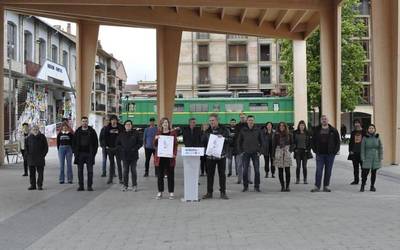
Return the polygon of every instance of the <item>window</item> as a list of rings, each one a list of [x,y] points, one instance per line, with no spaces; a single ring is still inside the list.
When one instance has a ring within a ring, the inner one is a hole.
[[[39,64],[42,65],[43,65],[46,59],[46,41],[44,39],[40,38],[38,42],[39,42]]]
[[[128,106],[127,110],[129,111],[127,112],[135,112],[136,111],[136,107],[135,103],[129,103]]]
[[[183,112],[184,110],[184,104],[175,104],[174,107],[174,111],[172,112]]]
[[[214,108],[212,108],[213,112],[220,112],[220,105],[218,104],[213,104],[213,106],[212,107]]]
[[[285,71],[283,66],[281,64],[279,67],[279,79],[280,83],[284,83],[286,82],[285,75]]]
[[[209,58],[209,46],[207,45],[199,45],[198,48],[198,60],[201,61],[209,61],[208,56]]]
[[[58,63],[58,49],[56,45],[52,45],[52,61],[56,63]]]
[[[370,0],[360,0],[359,11],[361,15],[370,15]]]
[[[190,107],[190,112],[208,112],[208,104],[191,104]]]
[[[17,50],[16,46],[17,42],[17,27],[14,23],[9,21],[8,23],[7,21],[7,54],[8,58],[10,58],[14,60],[16,60],[17,55],[16,54]]]
[[[225,104],[225,111],[228,112],[242,112],[243,110],[243,104]]]
[[[250,103],[249,106],[249,110],[252,111],[268,111],[268,104],[266,103]]]
[[[270,84],[271,82],[271,67],[269,66],[265,66],[267,67],[261,67],[260,70],[260,79],[262,84]]]
[[[198,32],[197,35],[197,39],[209,39],[209,33]]]
[[[365,82],[370,82],[370,64],[368,63],[367,62],[364,66],[364,70],[363,77],[362,81]]]
[[[371,104],[371,91],[370,87],[372,86],[369,85],[365,85],[364,87],[363,85],[362,98],[362,103],[365,104]]]
[[[261,44],[260,47],[260,61],[271,61],[271,48],[270,44]]]
[[[28,31],[24,31],[24,61],[33,61],[32,52],[32,48],[33,42],[32,33]]]
[[[63,52],[62,59],[62,64],[66,69],[68,72],[68,52],[64,50]]]
[[[229,61],[247,61],[247,45],[245,44],[237,44],[233,45],[229,45]]]
[[[366,58],[366,59],[370,59],[369,48],[369,41],[367,40],[363,40],[365,41],[361,41],[361,45],[363,48]]]
[[[363,33],[363,37],[369,37],[369,18],[367,17],[363,17],[361,18],[363,23],[364,23],[365,29]]]
[[[209,78],[209,68],[207,67],[203,67],[199,68],[199,84],[208,84],[210,83]]]
[[[248,82],[247,67],[229,67],[229,83],[232,84],[247,84]]]

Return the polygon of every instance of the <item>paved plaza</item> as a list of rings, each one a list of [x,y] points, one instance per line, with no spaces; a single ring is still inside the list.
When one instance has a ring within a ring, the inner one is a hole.
[[[28,178],[22,176],[22,165],[10,165],[0,169],[0,250],[15,249],[171,249],[352,249],[400,249],[400,167],[387,167],[379,171],[376,184],[377,192],[359,193],[359,186],[349,186],[352,179],[352,167],[344,155],[338,156],[334,167],[332,183],[332,193],[311,193],[315,167],[315,161],[311,160],[309,167],[309,184],[291,184],[291,193],[281,193],[278,178],[261,178],[261,193],[250,192],[241,193],[242,186],[235,183],[237,178],[231,177],[227,179],[227,193],[231,200],[220,200],[218,192],[214,193],[215,199],[198,202],[186,203],[179,201],[183,194],[183,172],[181,159],[178,160],[176,172],[176,200],[163,199],[159,201],[154,199],[156,192],[156,180],[154,176],[143,178],[143,151],[138,166],[138,192],[120,192],[120,184],[106,185],[106,178],[100,178],[101,153],[98,154],[95,171],[94,192],[76,192],[77,184],[58,184],[58,164],[56,151],[53,147],[48,154],[45,172],[44,191],[28,191]],[[200,177],[200,194],[206,193],[206,177]],[[292,168],[292,183],[295,178],[295,169]],[[218,177],[214,188],[218,191]],[[342,147],[342,152],[347,152],[347,148]],[[261,177],[265,176],[262,168]],[[76,181],[76,166],[74,175]]]

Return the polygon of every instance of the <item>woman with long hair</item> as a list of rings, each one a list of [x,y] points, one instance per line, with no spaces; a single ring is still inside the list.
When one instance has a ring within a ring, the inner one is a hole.
[[[290,155],[291,149],[293,139],[289,132],[288,125],[284,122],[279,122],[278,129],[274,137],[274,166],[278,168],[279,174],[279,178],[281,186],[281,192],[290,192],[289,186],[290,184],[290,168],[292,164],[292,160]],[[285,173],[285,179],[284,176],[284,171]]]
[[[72,129],[69,125],[67,121],[64,121],[61,126],[61,129],[57,136],[57,145],[60,168],[59,181],[60,185],[65,183],[65,160],[67,164],[67,180],[69,184],[73,183],[72,157],[73,153],[72,147],[73,145],[73,134]]]
[[[308,132],[305,122],[302,119],[298,124],[297,128],[293,135],[293,141],[294,157],[296,160],[296,184],[300,184],[300,175],[301,167],[303,170],[303,183],[308,185],[307,178],[307,160],[312,158],[311,149],[311,138]]]
[[[265,178],[269,178],[269,173],[271,170],[271,177],[275,179],[275,168],[273,160],[273,141],[275,133],[273,129],[273,125],[272,122],[267,122],[263,131],[263,139],[262,154],[264,155],[265,169]]]
[[[164,191],[164,176],[167,175],[168,185],[169,199],[175,199],[174,192],[174,170],[176,162],[177,148],[177,135],[176,131],[171,129],[171,125],[169,119],[164,117],[160,121],[158,129],[154,141],[155,150],[155,155],[154,159],[155,163],[155,167],[158,168],[158,193],[155,199],[161,199]],[[172,158],[162,157],[158,157],[158,141],[161,135],[166,136],[174,136],[173,156]]]

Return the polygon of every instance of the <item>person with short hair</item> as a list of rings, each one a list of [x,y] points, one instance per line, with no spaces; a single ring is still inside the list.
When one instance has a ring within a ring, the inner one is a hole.
[[[254,191],[260,192],[260,178],[259,161],[259,157],[263,143],[262,133],[255,125],[255,120],[254,116],[250,115],[247,118],[247,122],[248,126],[243,128],[240,132],[238,142],[239,152],[243,152],[243,186],[244,184],[243,192],[248,192],[248,169],[250,166],[250,160],[252,161],[254,169]]]
[[[92,127],[88,125],[88,117],[84,116],[81,119],[81,125],[76,131],[74,135],[73,146],[75,159],[73,163],[78,165],[78,180],[79,186],[77,191],[84,191],[84,166],[86,163],[87,173],[87,191],[93,191],[93,166],[95,163],[95,157],[97,153],[98,147],[98,139],[96,131]]]
[[[214,178],[216,167],[218,168],[218,172],[220,188],[220,199],[229,199],[226,193],[226,177],[225,173],[226,169],[226,151],[230,141],[228,129],[219,124],[218,115],[214,113],[209,115],[209,119],[210,127],[203,136],[202,140],[204,145],[208,145],[210,134],[225,138],[223,148],[220,157],[210,156],[207,155],[206,168],[207,166],[207,193],[203,197],[203,199],[209,199],[213,197],[213,192]]]
[[[334,162],[336,154],[340,151],[340,137],[338,131],[334,127],[330,125],[328,119],[326,115],[322,115],[321,120],[321,124],[314,129],[312,138],[311,142],[312,148],[316,155],[316,163],[315,186],[310,192],[320,192],[321,186],[323,183],[323,192],[331,192],[331,189],[329,189],[331,175]],[[322,184],[322,177],[324,171],[324,179]]]
[[[364,192],[364,190],[369,172],[371,171],[371,176],[370,191],[375,192],[376,190],[375,185],[376,177],[376,173],[379,168],[381,168],[383,159],[383,148],[382,143],[379,137],[379,134],[376,133],[376,128],[374,124],[369,125],[367,134],[363,137],[361,145],[361,154],[360,152],[362,163],[363,161],[362,168],[362,182],[360,192]]]
[[[106,115],[103,119],[103,126],[100,132],[99,138],[100,144],[101,149],[102,147],[102,173],[101,177],[107,177],[107,152],[105,142],[105,137],[104,139],[106,129],[108,126],[110,122],[109,118]]]
[[[67,122],[63,122],[61,126],[61,129],[57,136],[57,145],[60,168],[59,181],[60,185],[65,183],[65,173],[64,169],[65,165],[65,160],[67,163],[67,180],[69,184],[73,184],[73,175],[72,164],[73,148],[72,150],[73,142],[73,134]]]
[[[26,155],[28,163],[29,169],[30,182],[30,186],[28,190],[43,190],[43,184],[45,161],[45,157],[48,152],[48,145],[46,137],[40,131],[38,126],[34,125],[31,130],[30,134],[27,138],[25,144]],[[38,173],[38,177],[36,181],[36,171]]]
[[[183,140],[185,147],[200,147],[201,145],[201,132],[200,128],[196,127],[196,119],[194,118],[190,118],[188,122],[189,122],[189,127],[183,129]]]
[[[129,172],[131,173],[132,183],[132,190],[136,192],[137,190],[137,173],[136,168],[139,157],[139,149],[142,147],[143,143],[142,137],[136,129],[133,129],[133,124],[131,120],[128,120],[124,122],[125,131],[120,134],[117,139],[116,144],[122,158],[124,171],[123,176],[124,186],[121,191],[129,191]]]
[[[365,135],[363,128],[362,128],[360,120],[356,119],[355,119],[353,123],[354,125],[354,129],[351,133],[349,144],[349,153],[348,160],[351,160],[353,165],[353,172],[354,178],[350,185],[357,185],[359,184],[360,174],[360,167],[362,170],[361,151],[361,146],[362,140]]]
[[[144,177],[148,177],[149,173],[150,161],[152,156],[152,154],[154,158],[155,150],[153,142],[157,132],[157,128],[155,125],[155,117],[154,119],[153,117],[149,119],[149,127],[145,128],[143,136],[144,145],[145,153],[145,172]],[[155,168],[155,176],[157,176],[157,168]]]
[[[18,140],[20,149],[23,159],[24,172],[22,176],[28,176],[28,163],[26,154],[25,145],[26,140],[29,135],[29,124],[27,123],[23,123],[22,126],[22,128],[20,132]]]
[[[307,176],[307,161],[312,158],[311,147],[311,137],[307,129],[306,123],[302,119],[298,124],[297,128],[293,134],[293,145],[294,157],[296,161],[296,184],[300,184],[300,172],[302,167],[303,173],[303,183],[308,185]]]
[[[293,139],[289,131],[288,125],[284,122],[280,122],[278,126],[278,130],[275,134],[274,141],[274,164],[278,169],[279,179],[281,186],[281,192],[290,192],[290,180],[291,176],[290,172],[290,168],[292,165],[291,153],[292,149]],[[285,176],[283,175],[285,171]]]
[[[234,144],[236,149],[238,149],[238,139],[240,132],[243,128],[247,127],[247,117],[245,113],[241,112],[239,116],[240,117],[240,121],[236,126],[235,131],[236,131],[234,139]],[[242,184],[243,174],[243,152],[237,151],[236,154],[235,159],[237,159],[236,164],[237,162],[238,178],[237,184]],[[248,168],[248,175],[250,178],[251,174],[251,168]],[[249,180],[249,184],[253,184],[253,182]]]
[[[237,153],[237,149],[235,148],[234,137],[235,139],[236,129],[236,119],[232,118],[230,121],[229,128],[228,126],[229,134],[230,139],[231,137],[231,141],[229,144],[227,148],[227,157],[228,173],[228,177],[232,176],[232,168],[233,162],[232,164],[233,157],[235,160],[235,172],[237,177],[238,175],[238,168],[237,170],[238,164],[236,163],[237,159],[236,155]]]

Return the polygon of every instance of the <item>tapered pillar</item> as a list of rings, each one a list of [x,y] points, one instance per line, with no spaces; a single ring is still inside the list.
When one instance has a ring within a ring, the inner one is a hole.
[[[320,13],[320,51],[321,73],[321,98],[322,114],[327,115],[330,124],[338,128],[341,124],[341,6],[333,3],[332,7],[322,9]]]
[[[167,117],[171,119],[174,105],[175,94],[179,60],[182,30],[164,27],[157,28],[157,110],[158,118]]]
[[[4,70],[3,72],[4,64],[4,50],[5,52],[4,43],[4,8],[0,4],[0,58],[0,109],[0,165],[4,165],[4,111]]]
[[[399,5],[397,0],[371,0],[372,14],[372,37],[373,69],[374,107],[374,122],[383,143],[384,151],[384,164],[399,164],[400,158],[400,83],[400,65],[399,50],[400,46],[399,27]]]
[[[99,24],[87,21],[82,21],[82,20],[77,23],[77,59],[76,90],[76,116],[77,124],[80,124],[81,116],[88,116],[90,112],[91,104],[91,93],[94,74],[94,68],[97,49],[97,42],[98,38]]]
[[[308,123],[308,108],[307,102],[308,104],[307,93],[307,69],[306,46],[306,40],[293,40],[293,73],[294,101],[294,121],[296,126],[300,120],[304,120],[307,125]]]

